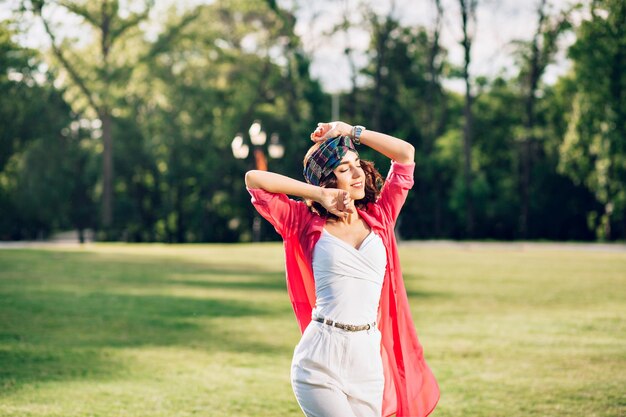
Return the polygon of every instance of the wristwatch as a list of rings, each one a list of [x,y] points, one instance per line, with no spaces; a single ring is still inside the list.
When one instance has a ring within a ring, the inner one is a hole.
[[[360,137],[363,131],[367,129],[363,126],[359,125],[355,125],[352,129],[352,138],[355,145],[360,145]]]

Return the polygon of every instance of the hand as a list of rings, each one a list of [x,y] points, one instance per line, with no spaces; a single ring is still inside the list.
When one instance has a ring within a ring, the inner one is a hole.
[[[321,196],[318,201],[327,211],[341,218],[346,217],[349,213],[353,213],[352,209],[348,207],[351,201],[348,191],[331,188],[321,188]]]
[[[311,133],[310,137],[313,142],[322,142],[330,138],[342,135],[350,135],[352,131],[352,126],[346,123],[339,121],[335,121],[328,123],[318,123],[318,126],[315,131]]]

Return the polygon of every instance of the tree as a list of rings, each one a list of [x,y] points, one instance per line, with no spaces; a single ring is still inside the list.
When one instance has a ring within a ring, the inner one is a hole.
[[[569,11],[564,11],[560,15],[552,17],[549,13],[547,0],[540,0],[537,6],[537,26],[531,42],[518,42],[520,59],[520,68],[519,79],[522,89],[522,99],[524,103],[523,126],[522,134],[519,140],[521,166],[520,185],[521,203],[519,221],[519,236],[524,239],[528,238],[529,232],[531,173],[535,150],[537,142],[540,138],[536,128],[536,113],[537,97],[540,86],[540,82],[547,66],[551,63],[558,48],[557,42],[560,35],[570,28],[569,17]]]
[[[592,191],[603,206],[602,212],[591,211],[588,218],[589,224],[596,231],[599,238],[608,240],[617,237],[613,224],[621,224],[621,236],[626,238],[626,140],[626,52],[626,3],[620,0],[599,0],[591,2],[589,19],[582,22],[577,30],[577,39],[570,49],[569,54],[574,63],[574,79],[577,90],[572,105],[568,128],[560,149],[559,171],[571,177],[575,183],[584,185]]]
[[[445,58],[445,52],[440,43],[440,39],[444,18],[444,10],[440,0],[432,0],[436,10],[436,16],[427,57],[427,80],[425,96],[426,110],[426,118],[420,121],[424,127],[422,153],[425,159],[431,156],[437,139],[443,135],[447,127],[448,117],[448,108],[447,95],[444,90],[441,81],[446,63]],[[429,234],[435,237],[442,237],[443,229],[443,196],[441,191],[442,187],[442,167],[432,164],[427,165],[435,169],[428,171],[428,178],[433,181],[420,181],[420,200],[429,194],[433,195],[432,205],[434,218],[429,222],[433,228]],[[424,187],[428,182],[434,192],[428,193]]]
[[[369,8],[364,11],[365,19],[370,22],[370,62],[360,73],[363,83],[359,88],[359,105],[357,114],[349,112],[356,107],[346,106],[345,116],[353,120],[366,120],[369,128],[376,129],[404,138],[416,147],[416,166],[419,173],[416,177],[415,194],[411,193],[405,206],[412,215],[403,216],[399,230],[403,237],[413,238],[444,235],[444,218],[448,215],[446,203],[452,170],[441,164],[442,160],[435,156],[438,139],[445,134],[448,127],[448,93],[444,91],[441,81],[449,67],[446,58],[446,52],[439,43],[439,36],[443,19],[443,10],[435,1],[436,17],[433,28],[402,25],[395,16],[400,11],[394,10],[381,16]],[[373,160],[380,168],[387,169],[388,163],[385,158],[364,148],[363,157]],[[353,92],[346,97],[353,97]]]
[[[23,8],[39,17],[51,43],[51,48],[59,67],[66,71],[74,86],[78,90],[77,94],[86,104],[77,99],[73,100],[74,110],[80,115],[90,109],[102,124],[102,140],[103,144],[102,165],[102,224],[105,228],[110,226],[113,220],[113,186],[114,176],[113,153],[114,146],[112,134],[114,91],[119,92],[132,70],[132,65],[115,59],[115,49],[120,50],[123,43],[124,35],[147,19],[154,0],[143,0],[140,11],[132,11],[132,7],[122,11],[119,0],[75,1],[30,0],[23,2]],[[60,42],[54,28],[47,17],[46,9],[52,6],[61,7],[67,12],[81,18],[93,31],[99,42],[97,48],[90,47],[89,51],[79,51],[79,46],[68,41]],[[93,56],[93,60],[84,60],[81,55]]]
[[[476,12],[478,0],[459,0],[461,11],[461,15],[463,38],[461,42],[464,52],[464,61],[462,74],[465,86],[464,124],[463,131],[464,174],[465,182],[466,216],[465,220],[467,237],[471,238],[474,234],[474,205],[472,193],[472,183],[473,179],[472,166],[472,139],[473,117],[472,106],[473,102],[472,87],[470,78],[469,69],[471,62],[471,50],[473,38],[473,34],[476,23]]]
[[[120,134],[130,136],[124,142],[127,156],[120,164],[120,179],[127,193],[122,196],[129,239],[154,239],[172,242],[245,240],[247,226],[253,210],[243,183],[243,173],[251,166],[232,157],[230,143],[238,132],[245,132],[255,119],[261,119],[266,131],[280,133],[287,155],[301,155],[308,142],[305,138],[325,99],[317,84],[309,80],[307,57],[301,52],[298,40],[293,33],[294,19],[292,13],[271,3],[233,0],[168,13],[161,38],[168,39],[163,46],[159,40],[143,46],[152,58],[138,64],[127,90],[128,117],[122,122],[127,125]],[[280,161],[270,161],[273,170],[301,176],[301,160],[288,157]],[[141,224],[143,219],[150,219],[150,223]]]
[[[81,235],[84,229],[93,225],[91,214],[93,208],[90,191],[94,186],[86,166],[89,162],[89,153],[86,149],[91,139],[85,131],[81,132],[79,123],[62,97],[62,91],[57,91],[53,85],[54,75],[44,71],[41,58],[35,51],[20,46],[11,39],[17,32],[10,21],[2,21],[0,25],[0,149],[0,211],[3,215],[0,219],[0,239],[31,239],[44,237],[54,229],[75,227]]]

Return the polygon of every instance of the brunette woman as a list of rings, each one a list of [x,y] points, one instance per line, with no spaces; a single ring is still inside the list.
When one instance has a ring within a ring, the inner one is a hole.
[[[306,416],[360,416],[427,416],[434,408],[439,398],[438,384],[426,363],[411,316],[401,271],[394,231],[394,227],[409,190],[413,185],[414,147],[403,140],[342,122],[319,123],[310,137],[314,143],[304,157],[304,182],[270,172],[248,171],[245,181],[255,207],[275,228],[284,240],[288,292],[303,335],[294,352],[291,373],[292,386],[297,400]],[[357,148],[360,144],[368,146],[391,159],[391,167],[384,182],[372,162],[361,160]],[[290,199],[287,195],[299,197],[305,201]]]

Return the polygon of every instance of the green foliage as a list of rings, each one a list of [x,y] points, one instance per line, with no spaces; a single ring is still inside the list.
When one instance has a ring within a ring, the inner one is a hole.
[[[252,121],[259,118],[268,132],[279,133],[286,148],[285,155],[303,154],[306,143],[303,138],[314,120],[320,104],[310,104],[321,96],[318,85],[308,79],[308,62],[293,41],[285,46],[283,40],[285,29],[281,16],[258,3],[235,1],[199,6],[181,15],[171,11],[165,24],[165,30],[154,43],[144,45],[146,59],[136,67],[127,87],[125,100],[118,103],[124,109],[124,119],[116,119],[116,135],[121,138],[116,148],[116,162],[119,166],[116,183],[119,188],[116,221],[125,238],[132,241],[236,241],[245,230],[249,229],[252,210],[243,182],[244,164],[232,158],[230,144],[235,134],[247,130]],[[270,161],[271,168],[297,176],[299,160],[287,160],[278,162]],[[276,63],[272,51],[279,47],[288,59],[286,66]]]
[[[577,32],[577,40],[570,50],[570,55],[574,63],[573,81],[576,85],[576,93],[573,97],[568,127],[560,148],[561,157],[559,171],[569,176],[577,183],[586,186],[603,206],[602,211],[589,213],[590,225],[601,239],[611,238],[614,226],[621,225],[622,233],[626,233],[626,50],[626,29],[623,24],[626,19],[626,4],[622,1],[606,0],[591,3],[591,19],[582,22]]]
[[[442,48],[434,43],[434,36],[421,27],[405,27],[391,16],[381,17],[368,10],[366,17],[372,29],[369,62],[361,74],[366,81],[365,85],[344,96],[342,104],[344,111],[342,117],[354,123],[361,123],[369,128],[381,131],[403,138],[416,147],[416,185],[404,208],[409,214],[403,217],[399,227],[401,235],[405,238],[438,237],[453,234],[457,224],[455,216],[446,203],[449,199],[456,166],[448,160],[443,163],[435,154],[436,143],[439,137],[446,135],[448,130],[457,128],[450,115],[460,111],[457,99],[443,89],[441,81],[447,74],[449,66]],[[384,175],[390,163],[379,154],[364,149],[363,157],[374,161]]]
[[[45,123],[32,123],[47,105],[47,99],[55,99],[56,92],[39,85],[37,79],[43,77],[48,82],[47,75],[37,69],[39,63],[36,59],[36,52],[19,46],[13,39],[15,32],[12,21],[0,22],[0,149],[0,171],[2,171],[13,153],[21,151],[27,145],[28,141],[45,133]]]
[[[86,164],[90,157],[88,152],[82,148],[77,137],[71,136],[69,127],[72,116],[69,108],[53,84],[52,74],[41,71],[41,61],[36,52],[19,46],[11,39],[15,32],[10,22],[0,22],[0,147],[0,211],[3,215],[0,221],[0,239],[44,238],[52,229],[69,228],[83,229],[91,225],[93,206],[90,196],[94,183],[86,172]]]
[[[43,56],[14,42],[18,27],[8,20],[0,24],[0,206],[0,238],[32,238],[67,228],[96,228],[100,239],[172,242],[249,241],[253,212],[242,174],[254,164],[232,158],[230,144],[236,133],[245,132],[254,120],[260,119],[267,134],[278,133],[286,150],[283,160],[269,160],[269,169],[300,179],[302,158],[310,144],[307,136],[315,123],[329,119],[331,99],[309,75],[310,60],[295,32],[296,14],[272,1],[231,0],[169,9],[158,15],[150,13],[153,3],[89,2],[21,2],[25,11],[60,7],[83,19],[85,39],[56,39],[56,47]],[[518,74],[510,78],[476,77],[471,161],[472,187],[466,191],[463,167],[463,97],[444,88],[444,82],[461,75],[447,60],[447,51],[439,45],[440,28],[408,27],[392,16],[380,16],[364,3],[359,7],[372,37],[366,66],[357,69],[355,89],[340,95],[341,119],[408,140],[416,149],[415,187],[409,195],[398,229],[403,238],[465,238],[467,197],[473,201],[475,238],[585,239],[626,237],[626,197],[624,67],[623,7],[619,1],[594,1],[591,17],[574,30],[578,39],[569,53],[574,62],[573,71],[548,87],[540,79],[557,50],[559,35],[571,27],[568,13],[556,14],[548,6],[532,42],[517,42]],[[104,229],[96,203],[104,200],[105,176],[103,171],[105,122],[113,139],[113,223]],[[362,157],[369,159],[385,174],[390,161],[372,150],[362,149]],[[271,227],[264,222],[264,240],[279,239]],[[15,15],[22,27],[33,22],[27,13]],[[337,28],[349,32],[352,22],[344,19]]]

